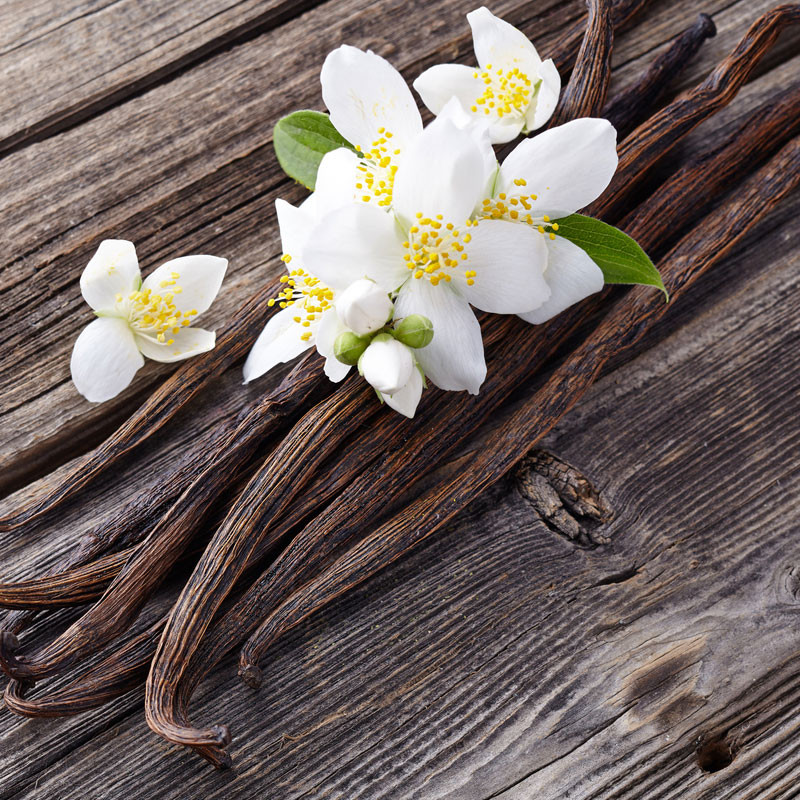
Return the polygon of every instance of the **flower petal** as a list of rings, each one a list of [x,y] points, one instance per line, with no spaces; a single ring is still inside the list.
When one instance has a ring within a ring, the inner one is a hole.
[[[292,320],[297,312],[290,307],[281,310],[271,317],[251,349],[243,368],[244,382],[247,383],[265,374],[278,364],[290,361],[315,344],[313,335],[308,341],[301,339],[302,334],[309,330]]]
[[[494,68],[517,67],[534,81],[540,60],[533,43],[519,30],[507,22],[495,16],[485,6],[467,14],[467,19],[472,30],[474,51],[482,69],[487,69],[489,64]]]
[[[303,255],[304,267],[333,289],[344,289],[359,278],[369,277],[389,292],[395,291],[409,275],[403,260],[403,251],[393,216],[380,209],[361,203],[354,203],[327,214],[313,229]]]
[[[302,252],[311,229],[314,225],[318,199],[315,192],[298,208],[280,198],[275,201],[275,206],[281,239],[282,253],[302,261]]]
[[[338,360],[334,354],[334,344],[337,336],[346,329],[341,323],[335,310],[331,309],[321,314],[315,338],[317,350],[325,359],[324,370],[325,375],[333,382],[339,382],[345,378],[351,367]]]
[[[543,126],[551,117],[557,105],[561,89],[561,79],[557,69],[552,59],[547,59],[540,64],[538,74],[541,84],[536,94],[535,102],[531,104],[525,116],[525,132],[533,131]]]
[[[603,273],[593,260],[579,246],[559,236],[554,240],[546,243],[549,254],[545,278],[550,286],[552,296],[535,310],[518,315],[528,322],[537,324],[545,322],[568,307],[603,288],[604,282]]]
[[[484,160],[479,145],[468,131],[459,129],[448,119],[440,117],[430,124],[408,149],[396,174],[393,190],[393,206],[403,220],[409,223],[418,213],[431,218],[441,214],[445,221],[461,224],[469,217],[484,188]]]
[[[314,221],[334,210],[354,201],[355,197],[355,187],[358,171],[359,159],[353,151],[346,148],[339,148],[325,154],[318,169],[315,192]]]
[[[501,166],[498,182],[497,191],[515,195],[521,193],[513,183],[515,179],[525,179],[526,193],[538,195],[532,207],[536,214],[547,214],[555,220],[573,213],[586,206],[599,196],[609,184],[617,165],[616,142],[616,130],[606,119],[581,118],[550,129],[522,142],[510,153]]]
[[[412,372],[411,377],[404,387],[390,396],[383,394],[382,396],[387,405],[408,418],[413,419],[419,402],[421,398],[423,387],[423,381],[419,369],[415,367]]]
[[[78,391],[90,402],[104,402],[116,396],[130,384],[135,374],[144,364],[144,360],[136,345],[133,334],[125,321],[119,318],[103,317],[91,322],[81,333],[75,343],[70,363],[72,379]]]
[[[470,108],[482,93],[485,85],[475,78],[475,69],[464,65],[452,64],[439,64],[426,70],[414,80],[413,87],[417,91],[426,107],[436,115],[440,114],[448,102],[454,97],[459,100],[464,109]]]
[[[167,363],[177,362],[213,349],[215,345],[215,332],[200,328],[186,327],[180,329],[175,333],[169,334],[169,340],[172,340],[173,344],[161,343],[153,336],[137,333],[135,337],[137,345],[142,353],[148,358],[158,362]]]
[[[145,280],[142,286],[158,294],[173,293],[177,287],[181,289],[180,293],[175,293],[173,301],[177,309],[184,313],[195,311],[199,315],[208,309],[218,293],[227,268],[228,263],[226,259],[205,255],[191,255],[170,260],[153,271]]]
[[[476,395],[486,375],[481,332],[477,319],[466,301],[460,297],[445,282],[434,287],[424,279],[410,279],[401,290],[395,303],[395,317],[399,318],[415,313],[428,317],[433,323],[433,339],[429,345],[415,351],[416,358],[431,381],[441,389],[457,391],[466,390]]]
[[[119,294],[126,296],[140,287],[141,279],[135,248],[132,242],[124,240],[103,240],[81,275],[80,286],[83,297],[93,310],[107,313],[113,311],[117,301],[115,297]]]
[[[407,146],[422,130],[421,118],[410,90],[400,73],[384,59],[371,51],[365,52],[351,46],[343,45],[327,55],[321,71],[322,95],[334,127],[351,143],[359,148],[368,147],[380,137],[379,128],[392,132],[397,148]]]
[[[501,220],[481,220],[479,224],[471,229],[471,240],[467,247],[468,259],[462,262],[464,269],[460,268],[452,273],[454,282],[463,296],[474,306],[484,311],[503,314],[518,313],[538,307],[550,297],[550,289],[543,274],[547,265],[547,249],[542,234],[525,224]],[[469,286],[463,269],[475,271],[474,284]]]

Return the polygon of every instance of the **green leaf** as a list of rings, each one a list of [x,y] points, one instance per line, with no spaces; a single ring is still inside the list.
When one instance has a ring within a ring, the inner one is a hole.
[[[273,136],[274,147],[279,163],[287,175],[313,190],[315,186],[318,167],[323,157],[327,152],[343,147],[354,149],[338,132],[331,123],[328,115],[317,111],[303,110],[292,113],[280,119],[274,127]]]
[[[634,239],[618,229],[599,220],[578,214],[573,214],[557,221],[558,226],[557,235],[562,236],[583,249],[601,269],[606,283],[619,284],[636,284],[654,286],[661,290],[668,299],[668,294],[658,271],[651,260]]]

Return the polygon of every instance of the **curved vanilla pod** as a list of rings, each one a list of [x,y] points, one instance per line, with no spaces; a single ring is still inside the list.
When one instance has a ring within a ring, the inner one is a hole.
[[[576,61],[577,55],[583,41],[587,23],[587,17],[581,17],[575,21],[562,32],[549,50],[547,54],[555,62],[556,66],[563,75]],[[652,0],[616,0],[611,7],[611,22],[616,34],[628,29],[635,16],[643,10]]]
[[[104,660],[71,683],[46,696],[29,699],[25,696],[31,686],[12,679],[4,691],[4,701],[9,710],[16,714],[31,717],[53,717],[74,715],[100,706],[125,693],[142,685],[147,673],[160,634],[166,621],[164,617],[130,640]]]
[[[307,402],[334,388],[328,380],[320,384],[318,363],[313,354],[309,354],[296,365],[275,390],[252,406],[236,428],[227,435],[208,464],[138,547],[100,600],[56,639],[31,656],[25,658],[19,654],[14,638],[7,636],[0,640],[0,667],[12,678],[28,682],[56,674],[81,659],[96,652],[132,623],[140,609],[193,539],[214,501],[240,477],[240,470],[249,463],[264,439],[274,432],[285,419]]]
[[[633,347],[643,334],[671,308],[658,293],[638,286],[616,304],[602,323],[529,400],[513,413],[465,465],[464,470],[429,491],[386,522],[273,611],[247,643],[242,658],[244,667],[252,666],[278,636],[327,603],[395,560],[446,523],[479,494],[509,471],[573,407],[595,380],[608,360]],[[761,218],[800,183],[800,139],[796,139],[746,182],[742,189],[705,219],[704,223],[685,236],[660,263],[660,270],[674,302],[693,282],[740,243]]]
[[[731,102],[761,59],[784,29],[800,22],[800,4],[778,6],[759,17],[729,55],[697,86],[683,94],[651,117],[622,142],[619,148],[619,166],[606,193],[592,204],[586,213],[613,222],[624,213],[624,203],[618,191],[625,186],[629,192],[635,188],[652,166],[671,150],[678,142],[705,119]]]
[[[662,99],[675,75],[684,69],[706,40],[716,35],[716,26],[708,14],[700,13],[695,23],[676,36],[667,50],[652,61],[643,76],[634,84],[607,103],[601,114],[613,124],[617,131],[619,140],[624,139],[633,129],[650,115],[650,110]]]
[[[760,166],[792,138],[800,133],[800,82],[763,101],[723,143],[701,153],[680,169],[651,195],[647,201],[629,213],[618,226],[631,234],[651,257],[662,250],[663,242],[659,232],[659,221],[668,220],[673,230],[685,230],[695,224],[699,215],[705,214],[718,199],[721,187],[733,186],[747,173]],[[690,194],[691,204],[685,201]]]
[[[282,286],[276,282],[265,287],[248,301],[219,335],[213,350],[183,362],[173,374],[162,383],[124,424],[100,445],[81,459],[47,495],[27,503],[10,516],[0,517],[0,532],[10,531],[51,511],[84,488],[94,479],[124,456],[158,431],[212,379],[245,355],[262,329],[265,321],[268,300],[274,297]]]
[[[550,128],[580,117],[597,115],[603,106],[608,90],[611,74],[611,56],[614,32],[611,14],[611,0],[588,0],[588,17],[582,42],[576,58],[575,67],[566,87],[562,92],[557,108],[550,121]]]
[[[351,378],[332,396],[317,405],[296,423],[250,480],[238,498],[231,512],[212,538],[170,614],[147,680],[146,715],[149,726],[166,738],[182,743],[181,731],[173,727],[163,706],[163,699],[169,687],[178,683],[185,672],[189,660],[207,630],[213,616],[228,594],[266,533],[270,522],[286,512],[294,498],[310,480],[313,473],[324,460],[338,451],[344,438],[369,420],[380,408],[371,389],[359,380]],[[210,730],[208,744],[221,744],[227,740],[228,732],[223,727]]]
[[[55,608],[72,605],[80,605],[100,597],[108,585],[116,576],[136,548],[130,548],[119,552],[106,555],[88,564],[62,571],[55,575],[10,583],[0,583],[0,607],[12,609],[30,609]],[[4,624],[0,622],[0,627],[5,628]]]

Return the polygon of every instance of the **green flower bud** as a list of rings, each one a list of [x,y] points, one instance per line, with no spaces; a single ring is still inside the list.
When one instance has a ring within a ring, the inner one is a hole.
[[[394,330],[394,337],[409,347],[417,349],[425,347],[432,341],[434,333],[431,320],[419,314],[412,314],[401,320],[396,326]]]
[[[334,356],[342,363],[352,366],[357,364],[359,359],[370,343],[370,336],[360,336],[350,331],[344,331],[337,336],[334,345]]]

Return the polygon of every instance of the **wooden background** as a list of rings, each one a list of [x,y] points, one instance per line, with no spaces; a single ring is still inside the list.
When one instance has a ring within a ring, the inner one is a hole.
[[[213,798],[410,798],[468,800],[550,798],[800,798],[800,537],[798,448],[800,199],[796,194],[760,224],[743,249],[711,272],[647,339],[637,356],[604,377],[546,441],[547,448],[585,472],[617,512],[602,547],[581,547],[542,521],[509,478],[422,547],[285,636],[269,654],[262,692],[241,685],[230,661],[201,687],[193,707],[196,720],[231,723],[235,770],[217,774],[195,756],[149,734],[137,692],[95,712],[65,720],[25,720],[0,710],[0,799]],[[432,63],[472,57],[464,0],[195,0],[6,0],[0,7],[0,484],[0,513],[48,487],[68,461],[100,442],[147,394],[166,371],[151,363],[122,397],[98,408],[85,403],[68,380],[71,343],[90,317],[77,288],[80,272],[103,237],[134,240],[145,272],[170,256],[204,251],[230,258],[231,270],[210,320],[219,324],[281,267],[273,206],[277,195],[296,202],[304,193],[282,177],[271,151],[271,128],[279,116],[299,107],[321,107],[318,73],[325,53],[343,41],[387,55],[410,79]],[[216,424],[272,382],[241,387],[238,366],[214,382],[167,430],[55,523],[0,537],[2,578],[37,575],[82,535],[167,476],[174,453],[200,448]],[[698,82],[729,49],[770,0],[653,1],[634,29],[617,38],[613,92],[632,83],[668,40],[704,11],[712,14],[719,32],[671,87],[673,92]],[[731,107],[700,127],[677,152],[682,158],[723,137],[760,102],[781,92],[800,75],[800,37],[785,35]],[[491,9],[526,31],[546,55],[548,41],[582,12],[580,0],[498,0]]]

